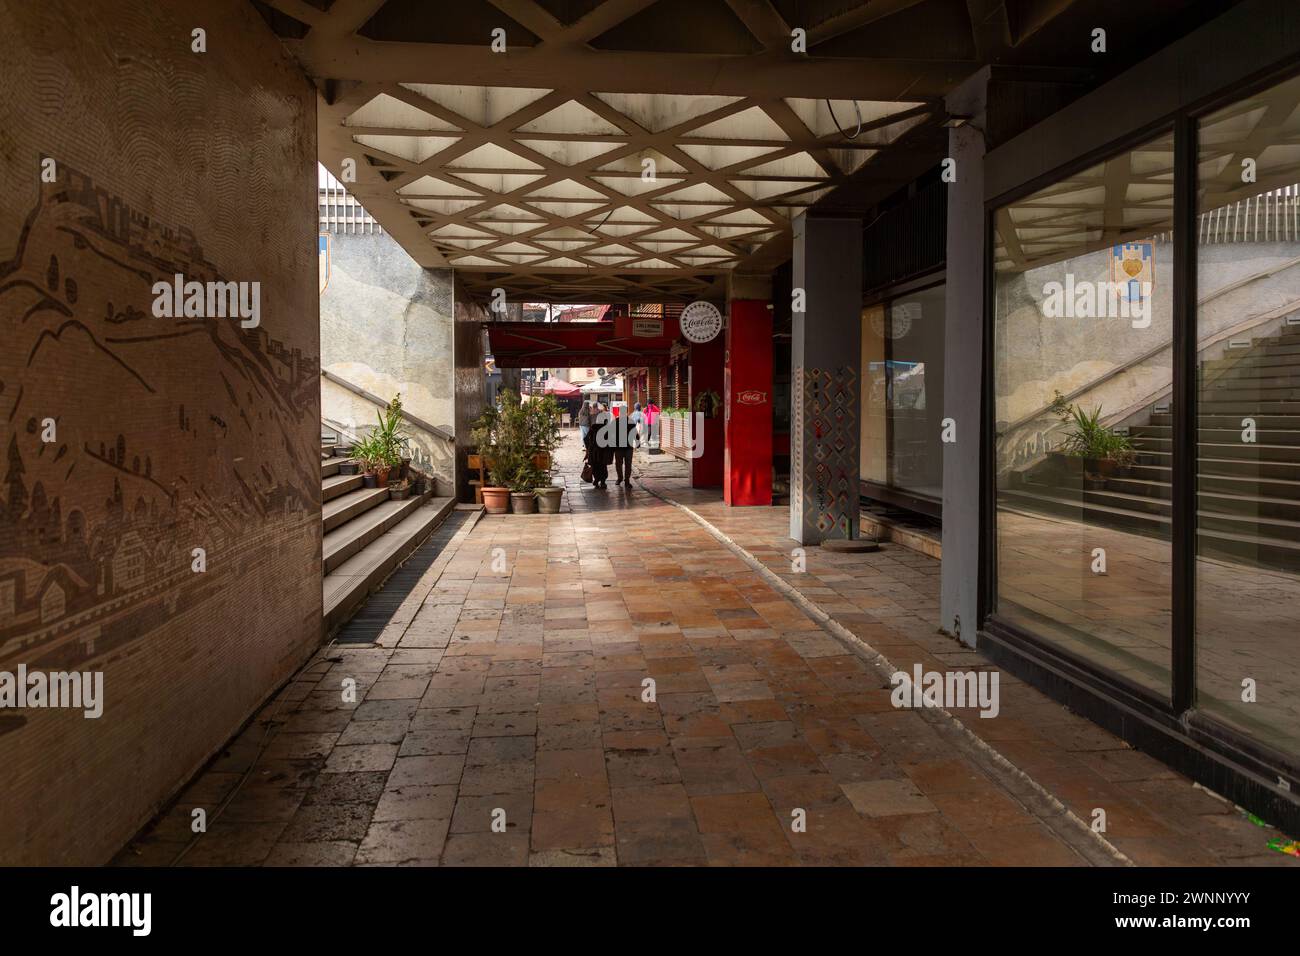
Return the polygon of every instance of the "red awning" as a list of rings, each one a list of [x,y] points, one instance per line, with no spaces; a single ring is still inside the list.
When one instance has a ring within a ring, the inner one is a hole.
[[[663,366],[668,364],[672,346],[679,334],[677,319],[672,318],[619,316],[610,321],[557,323],[535,322],[492,322],[484,324],[489,333],[490,349],[498,368]]]
[[[543,392],[561,398],[578,398],[582,394],[579,387],[563,380],[552,377],[546,380],[543,387]]]

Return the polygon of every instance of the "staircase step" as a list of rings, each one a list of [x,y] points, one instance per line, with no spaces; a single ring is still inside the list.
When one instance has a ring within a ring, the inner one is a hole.
[[[1235,370],[1224,373],[1206,384],[1207,389],[1259,389],[1292,388],[1300,387],[1300,376],[1294,366],[1281,366],[1276,368]],[[1250,374],[1255,371],[1261,374]]]
[[[1245,497],[1256,497],[1294,502],[1300,501],[1300,480],[1284,479],[1273,479],[1256,476],[1214,475],[1201,472],[1198,476],[1198,489],[1204,493],[1212,493],[1238,495]]]
[[[1274,356],[1300,356],[1300,344],[1288,341],[1274,344],[1265,342],[1254,346],[1250,354],[1256,354]]]
[[[1275,379],[1238,380],[1230,379],[1217,380],[1208,384],[1199,391],[1203,400],[1233,401],[1239,402],[1246,401],[1300,401],[1300,379],[1289,381],[1282,381]]]
[[[1259,346],[1282,345],[1300,345],[1300,332],[1291,331],[1287,331],[1277,335],[1254,339],[1254,345]]]
[[[1300,504],[1300,480],[1270,479],[1254,476],[1214,475],[1201,471],[1196,479],[1201,503],[1211,510],[1235,512],[1241,509],[1212,506],[1221,496],[1245,502],[1275,502],[1288,505]],[[1130,476],[1107,479],[1107,490],[1122,492],[1126,494],[1172,500],[1171,468],[1138,465],[1133,467]],[[1278,511],[1278,516],[1289,516]]]
[[[1236,362],[1221,366],[1216,366],[1211,363],[1204,363],[1203,368],[1209,374],[1210,382],[1232,379],[1239,380],[1253,380],[1261,378],[1286,378],[1295,376],[1298,364],[1297,357],[1289,356],[1255,358],[1247,356]]]
[[[1170,532],[1170,517],[1143,511],[1137,511],[1117,505],[1106,505],[1093,502],[1081,502],[1077,496],[1071,497],[1034,486],[1025,486],[1025,488],[1000,492],[998,500],[1020,505],[1031,511],[1040,511],[1086,523],[1137,529],[1167,537]],[[1085,520],[1085,515],[1094,520]]]
[[[345,463],[354,460],[348,456],[336,456],[326,459],[322,459],[321,466],[321,471],[322,479],[339,474],[341,465]]]
[[[1279,521],[1275,519],[1245,520],[1237,517],[1198,512],[1198,553],[1205,556],[1243,560],[1260,566],[1294,571],[1300,567],[1300,523]],[[1045,513],[1091,525],[1098,525],[1136,532],[1168,540],[1171,532],[1171,518],[1121,507],[1088,503],[1042,491],[1029,491],[1021,489],[999,492],[999,504],[1032,512]]]
[[[1300,446],[1284,445],[1253,444],[1240,442],[1218,443],[1201,441],[1198,445],[1198,455],[1207,458],[1270,462],[1300,462]],[[1172,438],[1142,438],[1138,449],[1140,460],[1143,456],[1172,452]]]
[[[1197,463],[1198,473],[1203,476],[1238,476],[1271,480],[1300,481],[1300,462],[1278,461],[1274,462],[1243,459],[1211,458],[1200,458]],[[1151,459],[1133,466],[1133,477],[1157,478],[1155,474],[1138,474],[1145,469],[1158,469],[1165,478],[1171,473],[1170,452],[1143,452],[1140,458]]]
[[[1271,356],[1262,352],[1247,352],[1232,358],[1216,359],[1203,361],[1200,366],[1205,370],[1215,372],[1225,370],[1253,368],[1294,368],[1298,365],[1296,357],[1283,355],[1279,356]]]
[[[359,475],[335,475],[322,478],[322,502],[327,502],[363,487],[363,477]]]
[[[326,574],[336,568],[423,504],[423,499],[413,497],[398,501],[389,500],[375,506],[356,517],[325,533],[323,540],[323,557]]]
[[[1223,414],[1244,416],[1258,414],[1292,415],[1300,413],[1300,401],[1289,402],[1285,401],[1237,401],[1217,399],[1203,394],[1197,408],[1201,414]]]
[[[1257,428],[1300,431],[1300,414],[1268,414],[1257,412],[1237,415],[1202,412],[1198,417],[1197,425],[1201,428],[1214,428],[1239,430],[1243,427],[1241,423],[1243,418],[1252,418]],[[1134,426],[1134,429],[1155,426],[1171,427],[1173,423],[1171,414],[1152,414],[1149,426]]]
[[[326,636],[347,620],[360,606],[369,594],[380,587],[392,571],[414,551],[456,506],[453,498],[433,498],[418,502],[419,506],[409,512],[392,526],[338,566],[323,578],[324,630]]]
[[[1300,446],[1300,429],[1267,428],[1255,417],[1256,444],[1290,446]],[[1238,419],[1232,427],[1207,427],[1203,425],[1198,428],[1198,437],[1202,442],[1219,443],[1229,443],[1235,440],[1244,444],[1241,439],[1243,427]],[[1172,433],[1172,425],[1142,425],[1130,427],[1130,435],[1136,446],[1141,441],[1149,439],[1168,439]]]
[[[387,487],[371,489],[363,488],[350,492],[323,504],[322,511],[324,531],[328,532],[389,499],[389,491]]]

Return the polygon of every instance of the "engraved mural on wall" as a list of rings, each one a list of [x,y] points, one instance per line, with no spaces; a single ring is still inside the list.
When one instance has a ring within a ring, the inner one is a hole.
[[[181,611],[218,599],[240,575],[280,554],[298,553],[316,518],[320,490],[314,452],[304,441],[319,385],[319,360],[233,318],[156,318],[151,311],[153,283],[179,274],[202,282],[226,280],[190,231],[132,208],[89,176],[58,162],[58,181],[46,184],[23,225],[12,260],[0,263],[0,322],[8,356],[0,368],[0,415],[8,438],[0,456],[0,665],[19,658],[32,667],[70,668],[139,640]],[[206,549],[208,571],[194,574],[190,554],[196,546]],[[44,442],[40,423],[50,417],[56,422],[56,441]]]

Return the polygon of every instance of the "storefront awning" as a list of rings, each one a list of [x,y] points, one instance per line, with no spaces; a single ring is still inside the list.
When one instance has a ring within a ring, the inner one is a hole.
[[[672,318],[619,316],[610,321],[559,323],[533,322],[485,322],[489,334],[490,348],[498,368],[585,367],[667,366],[672,347],[679,335],[677,320]]]
[[[545,380],[543,387],[543,393],[553,395],[558,398],[578,398],[582,393],[577,386],[558,378],[551,377]]]

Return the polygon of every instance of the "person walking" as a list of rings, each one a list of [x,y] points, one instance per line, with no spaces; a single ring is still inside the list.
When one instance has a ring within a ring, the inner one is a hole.
[[[647,447],[654,448],[658,447],[657,442],[658,433],[656,427],[656,423],[660,414],[660,409],[651,398],[647,403],[644,412],[644,417],[646,429],[646,442]]]
[[[591,402],[584,399],[578,413],[578,422],[581,438],[585,445],[589,433],[592,419],[592,413]]]
[[[630,415],[618,417],[613,424],[614,441],[613,456],[616,474],[616,485],[630,485],[632,457],[636,431]]]
[[[624,418],[625,424],[620,435],[620,442],[615,452],[616,484],[630,484],[635,449],[641,446],[644,440],[643,431],[645,416],[641,409],[640,403],[635,403],[631,412]]]
[[[596,404],[584,441],[586,459],[592,470],[592,481],[595,488],[602,489],[607,488],[608,466],[614,456],[612,437],[615,427],[613,419],[602,405]]]

